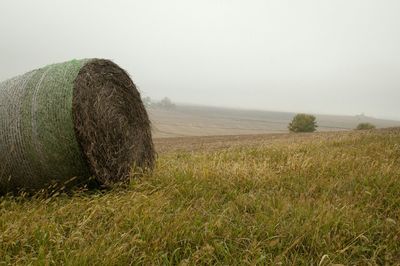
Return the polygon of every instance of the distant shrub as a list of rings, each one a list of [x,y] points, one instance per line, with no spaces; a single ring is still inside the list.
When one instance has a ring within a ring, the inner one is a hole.
[[[291,123],[289,123],[288,129],[292,132],[313,132],[316,130],[317,126],[316,121],[316,117],[312,115],[304,114],[298,114],[293,118]]]
[[[160,108],[170,110],[175,108],[176,106],[168,97],[164,97],[161,101],[155,104],[155,106]]]
[[[376,125],[374,125],[370,123],[361,123],[357,125],[356,130],[368,130],[377,128],[374,126]]]
[[[152,105],[152,100],[151,98],[147,96],[147,97],[142,98],[142,101],[145,107],[151,107]]]

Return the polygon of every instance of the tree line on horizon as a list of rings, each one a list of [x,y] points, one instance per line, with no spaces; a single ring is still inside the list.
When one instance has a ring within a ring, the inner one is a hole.
[[[143,103],[145,106],[146,107],[151,107],[165,109],[169,110],[174,109],[176,108],[176,104],[172,102],[172,101],[170,98],[166,97],[158,101],[154,101],[154,100],[147,96],[142,99]]]

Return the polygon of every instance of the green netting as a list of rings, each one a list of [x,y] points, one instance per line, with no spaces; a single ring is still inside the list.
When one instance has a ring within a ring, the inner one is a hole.
[[[75,177],[83,177],[87,178],[90,174],[75,136],[72,112],[72,106],[74,83],[79,71],[89,60],[74,60],[66,63],[50,65],[0,83],[0,192],[8,191],[17,188],[37,188],[55,182],[64,182]]]

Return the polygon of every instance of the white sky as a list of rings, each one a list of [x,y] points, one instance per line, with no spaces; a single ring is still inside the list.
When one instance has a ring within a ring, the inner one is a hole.
[[[168,95],[173,101],[222,106],[272,110],[356,115],[363,112],[371,116],[385,118],[400,119],[400,0],[394,0],[167,0],[124,1],[120,0],[0,0],[0,80],[49,64],[77,58],[95,57],[112,59],[128,71],[141,90],[143,95],[158,99]]]

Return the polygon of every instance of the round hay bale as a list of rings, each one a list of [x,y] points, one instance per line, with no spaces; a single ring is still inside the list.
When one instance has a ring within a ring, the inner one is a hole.
[[[151,134],[150,122],[138,91],[127,73],[111,61],[102,59],[85,59],[50,65],[0,83],[0,193],[22,190],[35,190],[55,185],[86,183],[93,177],[101,185],[108,186],[129,180],[133,169],[153,169],[155,155]]]

